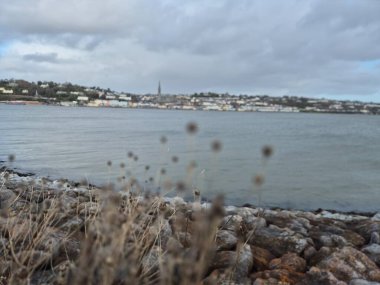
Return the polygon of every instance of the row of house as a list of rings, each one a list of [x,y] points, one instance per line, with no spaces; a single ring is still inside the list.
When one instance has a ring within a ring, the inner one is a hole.
[[[5,94],[12,94],[15,92],[11,89],[7,89],[3,87],[0,87],[0,93]]]

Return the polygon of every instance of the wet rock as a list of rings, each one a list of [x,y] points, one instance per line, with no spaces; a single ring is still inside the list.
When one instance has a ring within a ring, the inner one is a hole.
[[[305,272],[306,270],[306,262],[305,260],[294,253],[289,253],[284,255],[280,258],[273,259],[269,264],[269,269],[273,270],[276,269],[285,269],[289,271],[300,272]]]
[[[235,248],[238,240],[235,233],[230,231],[225,230],[221,230],[217,232],[216,237],[216,241],[217,249],[218,251],[223,250],[230,250]]]
[[[269,250],[259,247],[255,246],[251,246],[251,249],[253,257],[253,268],[257,271],[263,271],[268,269],[270,261],[275,258],[275,256],[271,254]]]
[[[372,260],[363,253],[351,247],[345,247],[334,252],[329,256],[325,258],[316,265],[318,268],[332,272],[337,279],[347,282],[351,280],[351,279],[360,278],[371,281],[380,281],[380,270]]]
[[[371,245],[364,247],[361,251],[364,253],[373,261],[379,266],[380,266],[380,245],[378,244],[371,244]]]
[[[293,252],[299,254],[308,246],[308,242],[303,236],[292,231],[288,229],[283,229],[273,225],[268,226],[270,227],[264,228],[259,228],[254,231],[249,240],[250,244],[264,248],[270,249],[271,252],[276,256],[281,256],[288,252]]]

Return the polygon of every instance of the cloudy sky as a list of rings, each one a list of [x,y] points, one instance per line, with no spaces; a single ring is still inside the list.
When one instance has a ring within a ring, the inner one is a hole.
[[[142,93],[155,92],[160,79],[162,84],[163,93],[188,93],[204,91],[228,92],[235,94],[267,94],[277,96],[288,94],[298,96],[321,97],[380,102],[380,0],[289,0],[285,1],[271,0],[67,0],[0,0],[0,78],[11,78],[35,81],[39,80],[68,81],[89,86],[94,85],[115,90]]]

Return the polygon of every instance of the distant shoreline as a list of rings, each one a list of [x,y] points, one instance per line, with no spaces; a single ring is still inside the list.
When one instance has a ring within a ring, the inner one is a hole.
[[[99,108],[114,109],[124,109],[147,110],[159,110],[182,111],[195,111],[210,112],[239,113],[289,113],[324,114],[347,115],[380,115],[380,114],[369,113],[357,112],[352,112],[322,111],[307,111],[303,110],[295,111],[249,111],[227,110],[215,110],[193,109],[167,108],[145,107],[123,107],[101,106],[74,105],[68,106],[57,104],[51,104],[43,102],[37,101],[0,101],[0,104],[5,105],[11,105],[34,106],[51,106],[68,108],[72,107],[76,108],[80,107],[85,108],[90,108],[95,109]]]

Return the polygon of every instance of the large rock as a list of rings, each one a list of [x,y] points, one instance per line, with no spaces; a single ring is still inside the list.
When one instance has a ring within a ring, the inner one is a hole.
[[[270,212],[266,213],[264,217],[269,224],[272,224],[277,226],[281,228],[288,228],[292,230],[297,233],[307,236],[308,232],[311,228],[312,227],[309,220],[305,219],[307,218],[297,217],[294,213],[287,211],[283,211],[276,213]]]
[[[351,247],[345,247],[334,252],[329,256],[325,258],[316,265],[320,269],[329,271],[334,274],[336,278],[343,281],[348,282],[353,279],[361,278],[366,280],[373,281],[380,281],[380,270],[372,260],[363,253]]]
[[[237,215],[227,215],[229,216],[225,216],[220,223],[220,224],[219,228],[222,230],[227,230],[237,232],[242,228],[243,219],[241,216]]]
[[[300,272],[305,272],[306,270],[306,262],[305,260],[294,253],[289,253],[284,255],[280,258],[273,259],[269,264],[269,268],[272,270],[277,269],[285,269],[289,271]]]
[[[374,233],[380,234],[380,222],[378,221],[367,220],[359,223],[358,224],[355,228],[355,231],[358,232],[361,236],[365,238],[366,242],[367,243],[369,243],[371,241],[371,237],[372,237]]]
[[[322,270],[316,267],[312,267],[306,274],[306,276],[304,280],[299,284],[306,285],[347,285],[347,283],[339,280],[330,272],[326,270]]]
[[[226,269],[228,268],[232,270],[232,280],[239,284],[245,284],[248,275],[252,268],[253,262],[253,256],[249,245],[243,245],[235,251],[225,251],[217,252],[215,256],[214,260],[211,265],[211,270],[218,269]]]
[[[273,270],[268,270],[260,272],[255,273],[251,275],[251,280],[255,281],[254,282],[253,284],[259,284],[257,285],[266,284],[287,284],[291,285],[298,284],[305,278],[305,274],[303,273],[294,272],[283,269],[277,269]]]
[[[365,240],[362,236],[355,232],[346,228],[346,225],[341,222],[335,222],[335,224],[321,224],[315,227],[310,230],[310,236],[313,240],[318,249],[319,248],[324,246],[331,247],[342,247],[350,245],[355,247],[359,247],[365,244]],[[327,220],[322,220],[325,222]]]
[[[13,191],[6,189],[2,189],[0,192],[0,209],[8,208],[12,202],[16,199],[16,196]]]
[[[273,225],[268,226],[270,227],[264,228],[264,227],[256,229],[251,236],[249,242],[253,245],[268,249],[277,257],[281,256],[288,252],[293,252],[299,254],[308,246],[308,242],[302,235],[298,234],[291,230],[287,229],[283,229]]]
[[[373,261],[379,266],[380,266],[380,245],[378,244],[372,244],[363,248],[362,251],[364,253]]]
[[[238,240],[235,233],[230,231],[225,230],[221,230],[217,232],[216,237],[216,241],[217,249],[218,251],[223,250],[231,250],[235,248]]]
[[[253,267],[255,271],[263,271],[268,269],[270,261],[276,257],[270,253],[270,251],[260,247],[255,246],[251,246],[251,249],[253,257]]]

